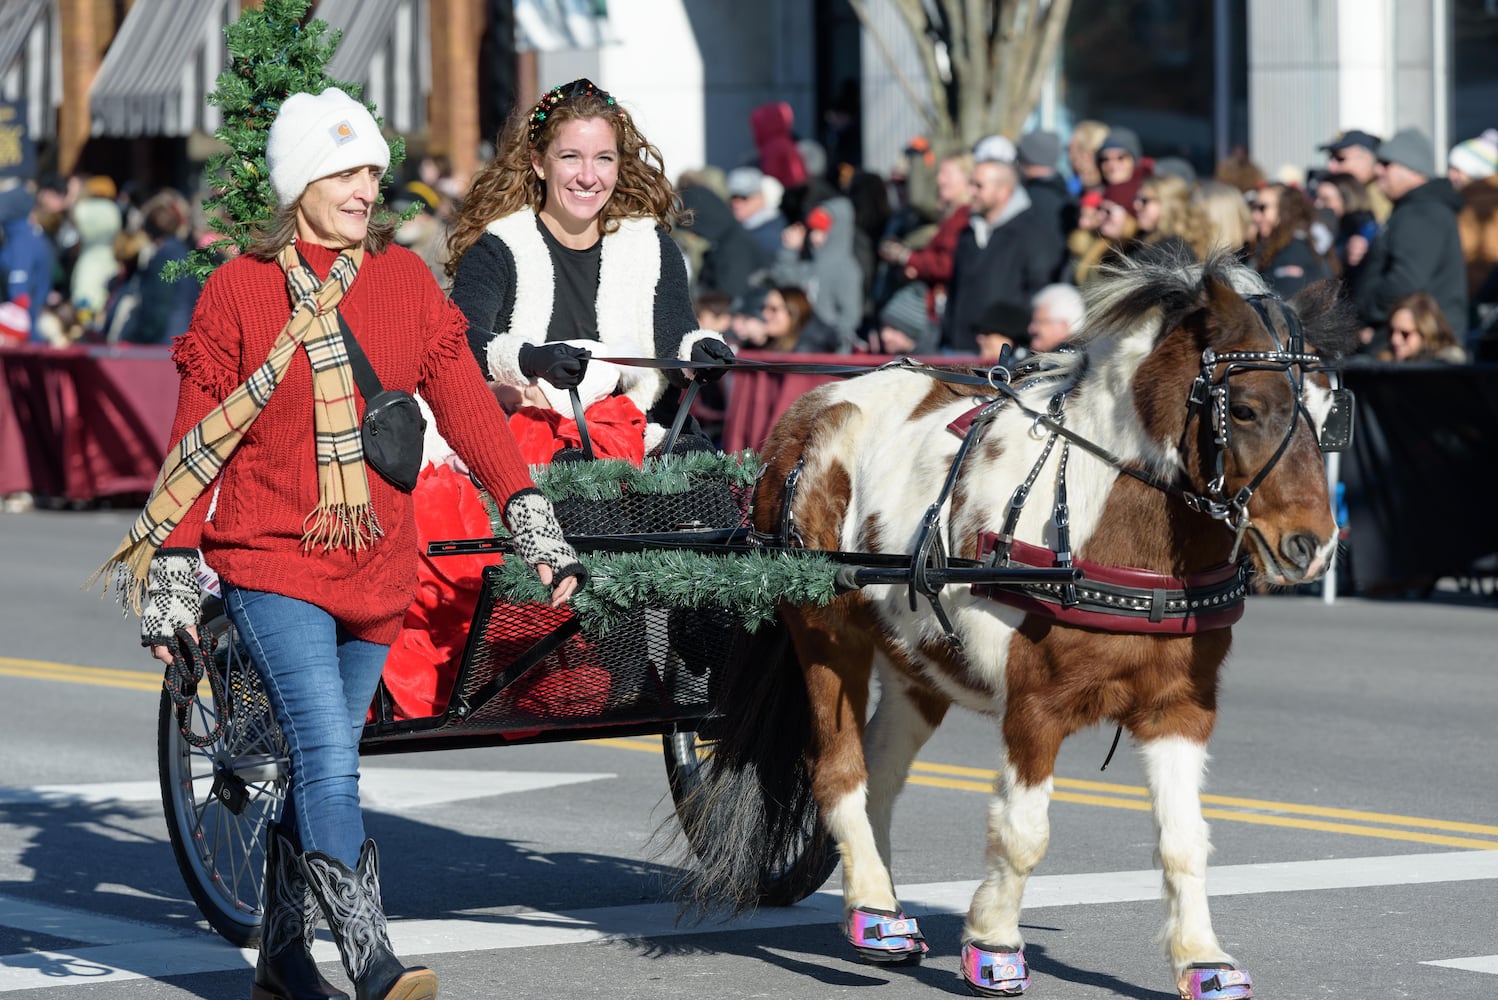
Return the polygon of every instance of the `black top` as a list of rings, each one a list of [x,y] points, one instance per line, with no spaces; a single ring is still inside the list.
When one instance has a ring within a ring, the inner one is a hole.
[[[602,238],[585,249],[572,249],[559,242],[538,215],[536,224],[550,253],[555,271],[555,295],[546,341],[551,342],[580,339],[599,340],[596,306],[599,285]]]

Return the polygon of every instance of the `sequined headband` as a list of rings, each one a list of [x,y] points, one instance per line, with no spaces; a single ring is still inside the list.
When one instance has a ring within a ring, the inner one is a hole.
[[[584,96],[593,96],[602,100],[610,107],[616,106],[615,99],[586,78],[580,78],[569,83],[555,87],[543,95],[534,108],[529,118],[528,141],[531,145],[535,144],[538,136],[557,106],[568,100]]]

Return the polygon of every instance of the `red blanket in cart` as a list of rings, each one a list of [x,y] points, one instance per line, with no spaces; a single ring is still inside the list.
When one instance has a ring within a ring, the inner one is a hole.
[[[403,630],[391,648],[383,672],[383,681],[394,703],[396,719],[426,718],[445,711],[479,596],[484,568],[496,560],[492,555],[427,557],[426,548],[430,541],[488,537],[492,534],[488,511],[471,481],[446,465],[428,464],[421,472],[413,497],[419,548],[417,594],[406,611]],[[645,419],[636,406],[624,396],[612,396],[586,410],[589,434],[597,457],[625,458],[639,465],[643,460]],[[528,464],[547,464],[558,450],[581,445],[576,422],[553,412],[525,406],[510,416],[510,424]],[[536,615],[536,639],[543,637],[556,623],[551,615]],[[578,714],[576,704],[556,707],[561,714]],[[545,699],[545,688],[538,686],[529,700]],[[607,677],[604,673],[602,696],[607,696]]]

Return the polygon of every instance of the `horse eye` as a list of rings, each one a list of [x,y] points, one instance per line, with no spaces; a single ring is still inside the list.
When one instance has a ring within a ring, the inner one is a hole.
[[[1230,408],[1230,413],[1233,419],[1241,423],[1250,423],[1256,420],[1257,415],[1253,408],[1245,404],[1233,404]]]

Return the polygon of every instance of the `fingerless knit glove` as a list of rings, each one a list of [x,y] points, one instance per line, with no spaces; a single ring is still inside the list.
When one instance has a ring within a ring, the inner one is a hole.
[[[158,551],[148,568],[147,599],[142,609],[141,628],[142,646],[165,645],[178,629],[198,627],[201,619],[201,594],[196,572],[200,555],[195,548],[166,548]]]
[[[540,564],[547,564],[553,569],[553,584],[566,576],[577,576],[580,584],[586,581],[586,572],[574,550],[566,540],[549,501],[538,490],[526,489],[514,494],[504,506],[504,520],[513,537],[516,555],[525,563],[533,568]]]

